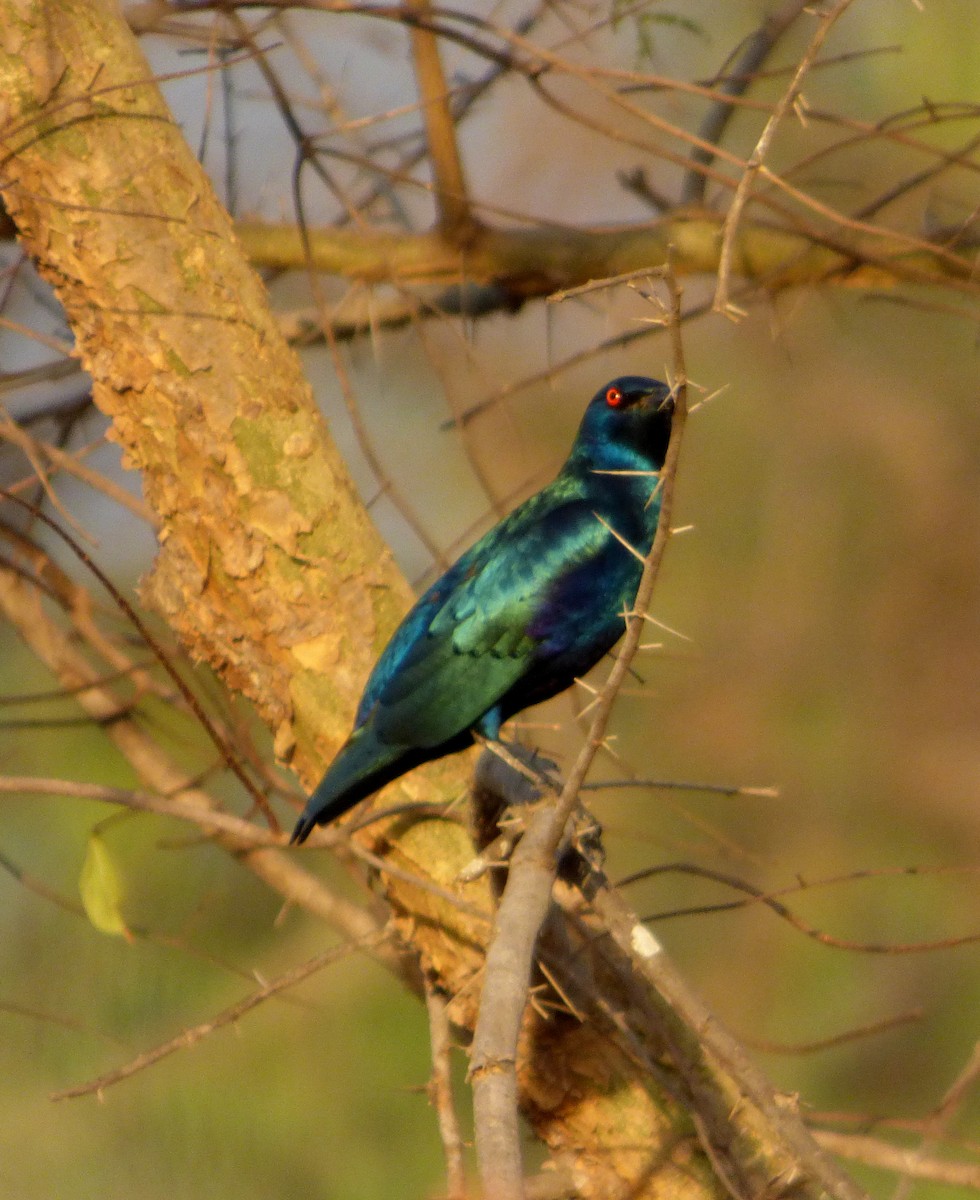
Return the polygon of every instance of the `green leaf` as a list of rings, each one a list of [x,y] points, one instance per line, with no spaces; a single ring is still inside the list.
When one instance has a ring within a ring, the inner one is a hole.
[[[122,918],[120,906],[122,891],[121,880],[106,843],[99,833],[93,831],[89,837],[86,852],[79,879],[79,891],[86,914],[95,928],[107,934],[131,938],[130,933]]]

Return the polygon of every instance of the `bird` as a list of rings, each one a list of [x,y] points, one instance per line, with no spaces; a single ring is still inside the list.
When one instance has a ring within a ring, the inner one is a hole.
[[[516,714],[567,689],[606,655],[622,636],[659,519],[660,503],[656,476],[665,463],[674,406],[670,387],[652,378],[624,374],[599,389],[588,404],[566,462],[552,482],[518,506],[474,544],[428,588],[396,629],[371,672],[356,712],[353,730],[312,793],[291,835],[291,844],[302,844],[316,825],[330,823],[368,796],[419,765],[465,749],[478,737],[499,742],[501,726]]]

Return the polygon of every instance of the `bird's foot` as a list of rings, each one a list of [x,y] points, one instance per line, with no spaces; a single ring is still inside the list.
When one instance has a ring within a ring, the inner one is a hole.
[[[563,783],[556,764],[535,750],[517,743],[484,742],[485,749],[477,763],[473,793],[475,837],[481,853],[464,869],[462,877],[466,881],[478,878],[488,870],[505,866],[524,829],[534,807],[542,803],[550,803],[561,790]],[[601,826],[583,805],[579,805],[558,855],[558,874],[565,882],[581,887],[602,868],[604,856],[601,840]]]
[[[477,740],[485,748],[476,765],[475,786],[496,796],[507,806],[533,803],[548,791],[560,791],[562,783],[557,764],[534,749],[519,743],[485,739],[478,736]]]

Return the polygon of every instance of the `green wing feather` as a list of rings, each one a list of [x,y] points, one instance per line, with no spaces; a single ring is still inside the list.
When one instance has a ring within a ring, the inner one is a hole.
[[[432,606],[426,630],[400,657],[395,670],[385,684],[368,719],[376,736],[384,743],[434,747],[473,725],[526,673],[540,641],[526,631],[540,613],[557,578],[596,556],[608,541],[608,534],[580,499],[554,507],[555,498],[541,492],[531,504],[512,514],[518,521],[498,527],[459,561],[457,576]],[[519,560],[496,552],[500,541],[514,545],[518,538],[524,552]]]

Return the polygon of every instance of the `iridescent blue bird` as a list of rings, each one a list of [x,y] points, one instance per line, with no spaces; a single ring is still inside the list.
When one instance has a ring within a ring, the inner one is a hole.
[[[652,545],[660,510],[655,475],[664,464],[674,406],[668,386],[649,378],[623,375],[599,389],[588,406],[567,461],[554,481],[520,505],[459,558],[422,596],[392,636],[366,684],[352,732],[311,796],[293,832],[291,842],[302,843],[316,824],[329,823],[363,799],[416,766],[467,747],[477,734],[496,741],[502,724],[518,712],[562,692],[609,652],[624,632],[624,614],[633,603],[643,565],[638,557]]]

